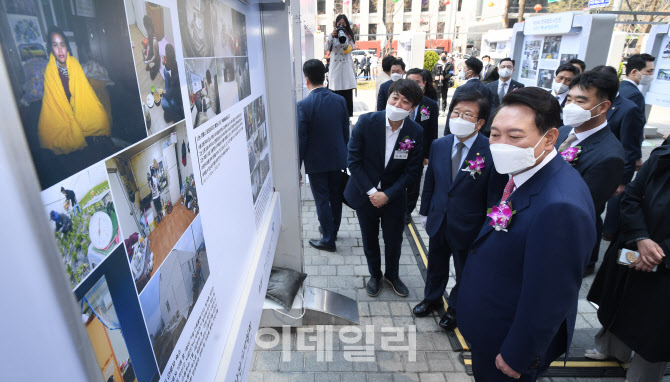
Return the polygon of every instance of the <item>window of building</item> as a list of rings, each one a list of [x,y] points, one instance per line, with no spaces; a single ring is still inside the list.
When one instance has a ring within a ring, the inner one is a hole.
[[[445,1],[447,0],[438,0],[439,2],[439,12],[446,11],[446,5]]]
[[[326,25],[320,25],[320,29],[319,29],[322,33],[326,34],[327,33],[326,29]]]
[[[404,12],[411,12],[412,8],[412,0],[404,0]]]
[[[457,11],[460,12],[462,7],[462,0],[458,0],[458,2]]]
[[[369,41],[374,40],[376,40],[377,26],[377,24],[369,24],[368,29],[368,35],[369,33],[368,39]]]
[[[376,13],[377,11],[377,6],[378,0],[369,0],[369,13]]]
[[[437,39],[444,39],[446,35],[442,34],[446,32],[445,29],[445,22],[438,22],[437,27],[437,32],[436,30],[437,34],[438,32]]]
[[[403,31],[409,31],[411,28],[411,23],[403,23]]]
[[[357,25],[353,23],[352,22],[351,27],[353,32],[355,36],[357,41],[359,40],[359,37],[357,36],[360,32],[360,27]]]
[[[321,15],[326,13],[326,1],[324,0],[317,0],[317,13]]]
[[[428,21],[421,20],[420,25],[420,31],[423,32],[429,33],[430,31],[430,29]]]
[[[357,14],[360,13],[360,0],[353,0],[352,3],[352,10],[353,14]]]
[[[421,6],[421,10],[422,12],[427,11],[429,11],[429,0],[422,0]]]
[[[335,0],[334,2],[335,12],[333,12],[337,15],[342,14],[343,12],[343,0]]]

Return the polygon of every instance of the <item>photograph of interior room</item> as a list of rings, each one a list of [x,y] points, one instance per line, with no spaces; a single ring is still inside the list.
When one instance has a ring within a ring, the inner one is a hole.
[[[199,212],[193,172],[184,122],[181,122],[124,151],[106,162],[112,193],[119,207],[118,211],[119,219],[134,277],[139,292],[150,279]],[[148,177],[150,166],[154,169],[159,184],[161,211],[156,210]]]

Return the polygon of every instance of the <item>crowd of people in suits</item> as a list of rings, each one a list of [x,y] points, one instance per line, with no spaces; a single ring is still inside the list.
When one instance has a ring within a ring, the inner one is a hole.
[[[440,310],[449,277],[450,259],[455,267],[455,284],[448,296],[446,312],[438,324],[449,332],[457,327],[471,346],[473,371],[476,381],[537,380],[561,354],[567,360],[574,331],[582,279],[596,272],[601,239],[611,242],[587,298],[599,305],[598,317],[604,327],[595,337],[596,346],[583,356],[594,359],[616,358],[624,363],[632,359],[627,381],[661,381],[670,357],[670,227],[664,220],[670,210],[670,147],[667,139],[643,165],[641,149],[645,126],[644,100],[637,85],[648,84],[654,71],[654,57],[645,54],[629,57],[621,84],[616,69],[602,65],[589,69],[577,58],[557,68],[550,91],[526,86],[512,79],[516,61],[507,57],[494,66],[471,56],[458,74],[460,81],[448,108],[443,137],[437,138],[438,117],[447,95],[444,86],[456,75],[452,59],[445,54],[433,71],[416,68],[406,70],[403,60],[385,56],[377,87],[377,111],[361,115],[351,131],[345,99],[322,87],[325,70],[320,60],[308,60],[302,68],[310,94],[297,104],[301,162],[310,179],[322,236],[309,242],[316,249],[335,252],[343,202],[356,211],[369,272],[365,290],[369,296],[377,297],[385,281],[399,297],[410,295],[398,272],[404,229],[417,205],[420,191],[419,221],[429,236],[427,276],[423,300],[413,308],[413,314],[422,318]],[[379,231],[381,226],[385,261],[382,267]]]

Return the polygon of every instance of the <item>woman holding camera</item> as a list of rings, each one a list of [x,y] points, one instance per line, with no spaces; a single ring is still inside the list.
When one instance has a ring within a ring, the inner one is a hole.
[[[588,296],[588,300],[598,304],[598,318],[603,327],[595,337],[596,349],[586,351],[585,357],[599,360],[613,357],[626,363],[635,352],[626,376],[628,382],[661,382],[670,357],[670,260],[670,227],[667,223],[670,209],[670,146],[661,146],[653,151],[650,157],[642,166],[634,179],[625,189],[621,202],[621,225],[617,236],[608,249]],[[620,255],[623,248],[636,251],[628,254]]]
[[[354,35],[346,16],[342,14],[336,17],[335,28],[328,37],[325,43],[325,50],[330,51],[329,84],[329,89],[344,97],[348,108],[349,116],[353,116],[353,89],[356,88],[356,82],[354,65],[351,54],[355,43]]]

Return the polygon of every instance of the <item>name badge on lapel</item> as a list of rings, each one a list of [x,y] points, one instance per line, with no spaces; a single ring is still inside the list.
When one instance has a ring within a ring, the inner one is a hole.
[[[393,159],[404,160],[406,160],[408,157],[408,152],[403,150],[395,150],[394,153]]]

